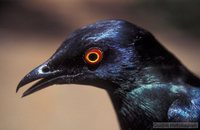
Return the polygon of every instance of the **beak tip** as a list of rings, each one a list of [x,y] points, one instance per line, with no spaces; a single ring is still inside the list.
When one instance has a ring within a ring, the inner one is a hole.
[[[21,97],[22,98],[26,97],[26,96],[30,94],[26,92],[28,91],[25,91]]]
[[[21,81],[17,86],[16,90],[16,94],[19,90],[23,85]]]
[[[20,88],[19,84],[16,89],[16,94],[19,90]]]
[[[22,98],[26,97],[25,96],[24,93],[21,97]]]
[[[20,87],[18,86],[17,85],[16,92],[17,93],[19,91]]]

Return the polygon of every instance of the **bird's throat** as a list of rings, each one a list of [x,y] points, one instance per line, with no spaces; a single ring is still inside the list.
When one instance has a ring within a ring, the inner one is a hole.
[[[139,105],[134,105],[134,103],[129,100],[135,101],[133,100],[135,99],[127,99],[121,95],[110,95],[111,97],[112,102],[116,112],[118,119],[119,122],[121,127],[121,130],[144,130],[151,129],[152,127],[152,120],[157,120],[155,119],[151,115],[147,115],[147,111],[146,113],[145,110],[140,108]]]

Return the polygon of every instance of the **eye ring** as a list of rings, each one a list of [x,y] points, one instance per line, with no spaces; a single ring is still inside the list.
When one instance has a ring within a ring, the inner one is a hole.
[[[91,48],[87,50],[85,54],[84,59],[88,64],[94,65],[99,63],[99,61],[100,63],[103,57],[103,52],[98,48]]]

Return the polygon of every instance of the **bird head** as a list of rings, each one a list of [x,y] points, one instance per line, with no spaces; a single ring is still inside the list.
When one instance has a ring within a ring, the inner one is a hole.
[[[134,79],[140,67],[138,66],[142,66],[141,62],[149,60],[149,57],[157,57],[161,55],[159,53],[161,48],[159,44],[150,44],[156,41],[150,33],[139,27],[133,24],[123,20],[104,20],[84,27],[74,32],[70,35],[68,37],[52,56],[45,62],[34,69],[23,78],[17,87],[17,91],[23,86],[33,81],[40,80],[24,92],[23,96],[26,96],[37,91],[52,85],[57,84],[92,84],[98,86],[107,90],[116,89],[119,87],[122,87],[122,83],[128,82],[127,79]],[[111,84],[110,86],[104,85],[98,85],[102,83],[106,83]],[[152,47],[155,51],[152,51]]]

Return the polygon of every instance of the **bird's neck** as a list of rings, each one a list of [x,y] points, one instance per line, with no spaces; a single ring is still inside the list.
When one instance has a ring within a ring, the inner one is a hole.
[[[159,103],[155,101],[157,97],[157,99],[164,98],[161,96],[169,96],[163,94],[159,95],[160,97],[154,92],[156,91],[160,91],[157,89],[161,89],[161,84],[165,84],[165,81],[163,81],[164,76],[163,78],[161,75],[151,68],[146,68],[136,75],[134,75],[134,78],[132,77],[127,76],[127,81],[123,81],[123,83],[119,83],[121,86],[113,91],[110,92],[110,96],[111,98],[117,114],[122,130],[135,130],[135,129],[139,130],[152,129],[153,121],[163,121],[167,120],[167,114],[166,116],[168,106],[171,104],[171,101],[167,102],[161,106],[158,107]]]
[[[167,119],[167,115],[164,115],[167,113],[167,109],[171,103],[173,101],[168,102],[168,104],[163,104],[163,106],[159,106],[157,105],[161,105],[153,99],[153,101],[150,97],[143,95],[145,94],[139,91],[143,91],[140,89],[148,89],[151,87],[149,86],[144,86],[144,88],[133,90],[127,93],[122,91],[123,90],[115,91],[115,93],[112,93],[111,98],[117,114],[119,122],[121,126],[121,130],[148,130],[153,127],[153,122],[162,121],[166,121]],[[159,99],[162,98],[161,96]],[[151,92],[150,96],[152,94]],[[162,107],[165,106],[167,107]]]
[[[120,123],[121,130],[140,130],[140,129],[137,128],[140,127],[141,129],[141,130],[145,130],[146,128],[146,126],[151,126],[151,124],[149,124],[148,119],[150,122],[151,118],[147,119],[148,116],[145,115],[145,111],[140,108],[139,107],[138,105],[134,106],[134,99],[132,99],[132,101],[127,100],[129,99],[122,99],[119,97],[114,97],[113,99],[112,97],[112,102],[115,108],[119,123]]]

